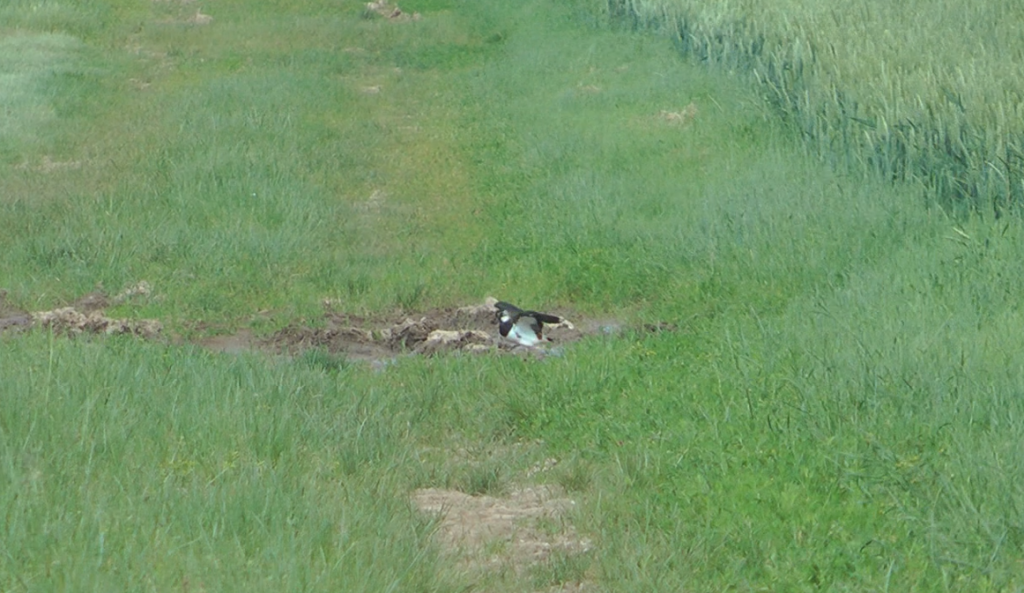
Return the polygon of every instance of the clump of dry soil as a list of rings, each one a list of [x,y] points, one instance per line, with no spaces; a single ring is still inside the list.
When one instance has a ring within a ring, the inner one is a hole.
[[[27,329],[33,327],[47,328],[64,335],[97,334],[113,335],[118,334],[131,334],[146,338],[154,338],[162,332],[162,324],[156,319],[138,319],[112,318],[105,315],[105,309],[137,296],[147,296],[152,293],[148,282],[142,281],[127,288],[114,297],[109,297],[100,290],[85,295],[67,306],[48,310],[30,312],[20,309],[8,301],[6,291],[0,291],[0,331],[8,330]]]

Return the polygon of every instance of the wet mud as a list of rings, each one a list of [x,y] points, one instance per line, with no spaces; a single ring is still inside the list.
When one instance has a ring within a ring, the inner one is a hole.
[[[589,335],[613,334],[628,329],[617,320],[564,318],[562,324],[548,324],[544,326],[546,342],[539,347],[523,347],[499,335],[494,297],[475,305],[432,309],[417,312],[363,317],[336,311],[329,302],[325,302],[323,317],[318,323],[294,322],[268,335],[255,335],[248,327],[229,334],[202,336],[187,340],[179,336],[167,336],[160,320],[117,318],[107,316],[106,309],[132,299],[150,298],[152,291],[147,282],[139,282],[112,296],[99,289],[85,295],[62,307],[40,311],[30,311],[12,304],[5,291],[0,290],[0,333],[6,334],[38,329],[48,330],[63,336],[129,334],[140,338],[178,343],[190,342],[215,351],[228,353],[261,352],[272,355],[296,356],[310,350],[320,350],[351,361],[365,361],[377,365],[385,365],[401,356],[432,356],[452,353],[510,355],[539,358],[561,354],[565,347]],[[633,329],[652,332],[675,331],[675,325],[662,323],[642,326]],[[562,311],[554,310],[554,314],[567,315]]]
[[[542,355],[561,344],[565,344],[579,340],[585,334],[567,320],[563,324],[545,326],[545,337],[551,340],[544,348],[524,348],[499,336],[494,298],[488,298],[481,304],[463,307],[434,309],[410,315],[375,318],[364,318],[326,310],[324,327],[312,327],[301,325],[290,325],[259,341],[260,348],[293,354],[313,348],[323,349],[333,354],[341,354],[351,359],[375,360],[407,354],[433,355],[452,352],[479,353],[514,353],[533,356]]]

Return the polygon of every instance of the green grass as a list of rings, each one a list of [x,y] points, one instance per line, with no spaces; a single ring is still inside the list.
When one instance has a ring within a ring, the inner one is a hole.
[[[1018,33],[1024,20],[1020,2],[1005,0],[977,4],[961,0],[892,2],[859,0],[836,7],[815,1],[781,0],[756,5],[732,1],[708,3],[689,0],[615,0],[607,3],[614,12],[671,29],[680,49],[714,65],[752,70],[765,92],[782,113],[798,124],[811,146],[833,164],[876,173],[887,179],[919,181],[929,188],[930,197],[959,210],[970,209],[997,216],[1018,209],[1024,196],[1024,133],[1020,99],[1024,86],[1018,64],[1024,45]]]
[[[404,416],[415,415],[416,403],[376,397],[370,383],[357,388],[334,375],[249,357],[224,360],[194,349],[170,349],[123,339],[96,343],[51,340],[39,334],[19,339],[19,348],[4,342],[8,397],[3,414],[5,556],[0,562],[3,587],[10,590],[127,590],[131,589],[286,590],[341,588],[360,591],[435,590],[434,553],[426,544],[430,524],[415,516],[404,496],[408,486],[410,444],[402,438]]]
[[[88,10],[73,2],[15,3],[0,10],[17,34],[0,57],[0,75],[26,83],[1,95],[5,129],[0,177],[0,265],[11,300],[30,310],[70,301],[101,283],[110,291],[147,279],[156,294],[121,305],[117,315],[160,317],[172,330],[201,335],[240,325],[264,332],[303,318],[315,323],[325,297],[350,314],[468,304],[490,294],[523,304],[627,325],[622,333],[589,337],[542,361],[505,357],[404,357],[380,372],[315,349],[292,358],[217,355],[192,346],[117,338],[59,338],[40,331],[0,336],[0,505],[4,518],[0,587],[6,590],[361,590],[370,591],[541,590],[582,580],[599,591],[870,590],[958,591],[1021,590],[1024,495],[1016,479],[1024,467],[1024,343],[1020,331],[1024,228],[1016,218],[955,220],[919,201],[921,186],[865,181],[824,169],[744,79],[683,62],[664,38],[611,27],[590,5],[439,1],[402,4],[423,19],[401,23],[365,18],[360,3],[223,2],[205,8],[213,23],[189,25],[190,6],[107,2]],[[579,503],[567,520],[594,545],[584,556],[558,555],[527,571],[485,577],[460,571],[430,537],[435,525],[414,511],[407,496],[421,486],[500,496],[550,457],[560,462],[529,480],[558,483]],[[627,328],[643,322],[674,322],[677,330],[649,333]],[[687,123],[665,119],[692,104],[696,115]]]

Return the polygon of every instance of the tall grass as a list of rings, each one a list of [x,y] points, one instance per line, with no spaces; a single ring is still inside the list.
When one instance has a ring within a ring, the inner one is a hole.
[[[348,591],[439,590],[434,564],[435,553],[428,545],[429,522],[416,517],[404,497],[409,471],[396,472],[410,456],[403,434],[420,404],[373,396],[374,388],[342,373],[324,373],[303,365],[269,365],[262,358],[219,359],[201,351],[115,340],[98,343],[67,341],[38,334],[0,344],[3,366],[0,507],[4,509],[3,550],[0,559],[0,585],[6,590],[344,590]]]
[[[944,203],[999,213],[1019,207],[1024,199],[1024,89],[1024,42],[1019,32],[1024,22],[1024,8],[1017,2],[1006,0],[977,4],[960,0],[899,2],[860,0],[838,6],[805,0],[782,0],[766,3],[730,1],[708,3],[685,0],[611,0],[612,11],[631,14],[639,20],[665,23],[685,52],[722,67],[751,69],[778,107],[797,124],[812,146],[835,162],[877,172],[888,179],[921,181]]]

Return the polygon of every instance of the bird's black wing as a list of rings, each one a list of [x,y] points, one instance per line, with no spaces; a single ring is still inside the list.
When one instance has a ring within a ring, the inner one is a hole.
[[[562,319],[557,316],[539,312],[533,311],[527,311],[522,314],[524,316],[529,316],[537,320],[542,323],[546,323],[555,324],[561,323]]]

